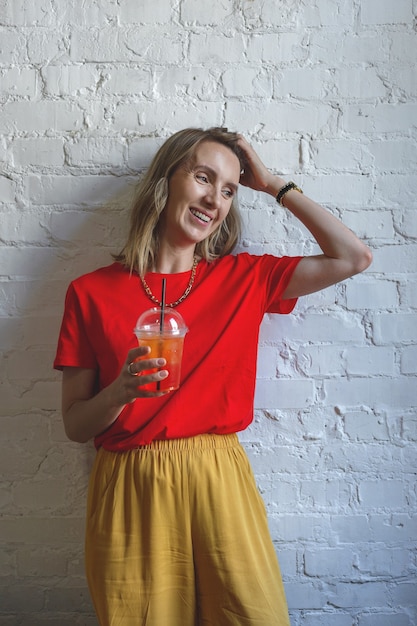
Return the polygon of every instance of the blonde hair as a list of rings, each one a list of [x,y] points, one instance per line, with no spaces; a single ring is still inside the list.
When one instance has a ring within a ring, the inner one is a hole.
[[[207,130],[196,128],[188,128],[175,133],[163,144],[154,157],[145,175],[139,183],[131,209],[130,228],[126,242],[121,252],[114,256],[115,260],[143,275],[154,266],[159,248],[159,220],[168,198],[168,183],[170,178],[179,167],[192,160],[197,146],[205,141],[214,141],[226,146],[236,155],[243,170],[245,164],[243,154],[238,145],[238,134],[231,132],[224,128],[211,128]],[[228,215],[216,231],[196,246],[196,255],[210,261],[230,253],[236,244],[241,234],[241,220],[236,200],[234,199]]]

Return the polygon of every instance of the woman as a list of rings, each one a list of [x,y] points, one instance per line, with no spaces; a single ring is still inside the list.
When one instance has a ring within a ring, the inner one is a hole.
[[[371,251],[332,215],[304,195],[296,185],[270,173],[243,136],[218,128],[206,130],[188,129],[176,133],[160,148],[138,189],[127,243],[113,264],[75,280],[69,287],[55,364],[63,373],[62,413],[68,438],[83,443],[94,437],[98,452],[90,480],[87,517],[86,550],[87,578],[100,625],[195,626],[280,626],[289,624],[285,596],[264,509],[247,459],[235,435],[252,421],[259,325],[265,312],[291,313],[298,297],[327,287],[364,270],[371,263]],[[310,230],[323,254],[300,258],[230,254],[240,234],[236,197],[239,184],[270,194]],[[140,313],[158,303],[162,279],[166,278],[166,302],[181,313],[190,331],[185,338],[181,387],[170,394],[143,388],[170,375],[165,359],[148,359],[148,347],[135,347],[133,328]]]

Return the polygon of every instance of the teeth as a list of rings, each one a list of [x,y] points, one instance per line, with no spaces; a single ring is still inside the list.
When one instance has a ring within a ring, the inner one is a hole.
[[[201,220],[207,223],[210,221],[210,218],[206,215],[197,210],[191,209],[191,212],[197,217]]]

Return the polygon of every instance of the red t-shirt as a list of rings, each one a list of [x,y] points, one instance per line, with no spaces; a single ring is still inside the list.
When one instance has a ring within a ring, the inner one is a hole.
[[[190,294],[178,307],[189,329],[185,338],[180,389],[158,398],[140,398],[125,406],[116,421],[95,439],[95,446],[115,451],[129,449],[157,440],[193,436],[204,433],[226,434],[243,430],[252,422],[259,327],[265,313],[291,313],[297,299],[283,300],[282,294],[301,257],[253,256],[243,253],[236,255],[229,255],[210,263],[202,259],[198,264],[194,284]],[[68,288],[54,368],[59,369],[70,366],[97,370],[98,391],[110,384],[118,375],[126,360],[128,350],[138,345],[133,330],[137,319],[143,311],[154,306],[145,293],[137,273],[131,273],[118,262],[75,279]],[[179,298],[188,284],[190,272],[175,274],[147,273],[146,281],[157,298],[161,291],[162,278],[167,278],[166,301],[171,302]]]

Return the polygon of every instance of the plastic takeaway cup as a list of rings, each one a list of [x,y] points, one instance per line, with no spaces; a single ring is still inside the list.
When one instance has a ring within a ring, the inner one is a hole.
[[[170,373],[165,379],[142,386],[143,389],[150,391],[171,391],[177,389],[180,384],[181,367],[184,339],[188,329],[181,315],[175,310],[168,307],[163,308],[155,307],[144,312],[138,319],[134,331],[140,346],[149,346],[152,351],[138,360],[163,357],[166,361],[166,365],[160,368],[143,371],[141,375],[156,373],[160,369],[166,370]]]

